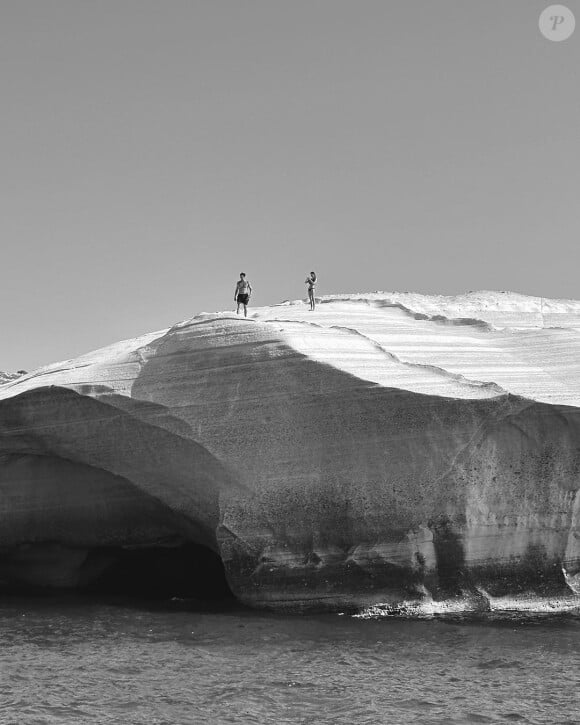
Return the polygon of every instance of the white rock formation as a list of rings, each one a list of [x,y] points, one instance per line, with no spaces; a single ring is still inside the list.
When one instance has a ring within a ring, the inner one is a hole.
[[[0,385],[2,385],[8,382],[10,382],[18,378],[20,374],[16,373],[12,373],[1,371],[0,372]]]
[[[312,314],[301,301],[251,310],[248,320],[231,313],[204,313],[172,327],[33,372],[0,387],[0,579],[56,586],[76,586],[92,579],[108,565],[90,554],[98,549],[172,546],[191,541],[215,552],[222,559],[231,588],[239,599],[256,606],[354,608],[376,604],[462,597],[485,607],[486,598],[538,593],[553,598],[572,593],[580,567],[580,302],[548,300],[509,293],[481,292],[454,297],[380,293],[323,297]]]

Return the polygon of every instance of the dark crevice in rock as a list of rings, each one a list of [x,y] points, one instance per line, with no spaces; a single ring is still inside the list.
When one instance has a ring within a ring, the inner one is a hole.
[[[198,544],[186,543],[178,547],[158,547],[141,549],[99,548],[90,552],[86,563],[86,567],[99,566],[106,561],[105,567],[100,575],[82,588],[91,592],[165,599],[169,597],[189,598],[204,602],[235,599],[226,578],[223,564],[219,556],[208,548]]]
[[[227,581],[222,561],[216,553],[203,545],[187,542],[177,546],[162,546],[142,548],[100,547],[86,550],[63,547],[54,544],[36,545],[34,551],[4,550],[0,552],[0,594],[21,594],[53,595],[57,592],[74,592],[95,595],[120,595],[126,597],[153,599],[188,599],[199,603],[236,601]],[[46,576],[47,561],[57,575],[52,577]],[[46,575],[37,575],[39,564]],[[67,577],[61,576],[66,569]]]
[[[460,536],[453,529],[452,522],[444,516],[430,523],[430,528],[433,533],[433,541],[437,562],[437,576],[432,580],[426,582],[427,587],[436,599],[461,595],[466,588],[465,567],[465,558],[463,544]]]

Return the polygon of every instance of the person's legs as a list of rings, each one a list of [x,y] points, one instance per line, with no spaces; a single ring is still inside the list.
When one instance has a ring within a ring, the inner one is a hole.
[[[247,317],[247,303],[244,303],[244,316]]]

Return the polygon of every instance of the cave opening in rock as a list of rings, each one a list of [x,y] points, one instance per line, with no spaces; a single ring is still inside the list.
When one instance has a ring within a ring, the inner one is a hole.
[[[151,598],[155,599],[180,598],[192,599],[203,603],[218,602],[234,602],[235,598],[228,584],[223,563],[215,552],[202,545],[194,543],[187,543],[174,547],[120,548],[105,547],[91,550],[84,568],[88,579],[82,588],[86,592]]]

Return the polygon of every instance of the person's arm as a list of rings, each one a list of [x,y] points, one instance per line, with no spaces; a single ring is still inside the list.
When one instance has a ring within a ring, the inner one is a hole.
[[[251,297],[252,292],[252,288],[250,283],[248,282],[249,297]]]
[[[238,283],[237,281],[236,286],[234,293],[234,301],[237,301],[237,297],[239,286],[239,281]]]

